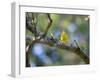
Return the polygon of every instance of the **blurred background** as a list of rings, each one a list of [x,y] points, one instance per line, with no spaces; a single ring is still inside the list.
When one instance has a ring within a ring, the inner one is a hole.
[[[47,37],[51,37],[51,33],[52,33],[54,37],[58,40],[60,40],[60,36],[62,31],[63,31],[69,36],[67,42],[64,43],[70,43],[74,45],[72,46],[76,46],[74,42],[74,40],[76,40],[80,46],[82,50],[87,54],[85,55],[89,55],[89,22],[90,18],[89,20],[89,15],[81,15],[65,14],[56,14],[50,13],[50,16],[52,20],[52,24],[47,34]],[[32,45],[32,50],[28,53],[26,54],[29,54],[28,61],[29,60],[30,67],[45,66],[56,66],[60,65],[58,66],[65,65],[74,65],[85,64],[85,62],[77,55],[71,52],[58,48],[52,46],[52,47],[49,46],[44,44],[34,43],[36,44]],[[46,14],[47,13],[38,13],[26,12],[26,18],[28,15],[31,19],[33,13],[36,17],[37,22],[36,26],[39,31],[44,32],[48,24],[48,18]],[[26,35],[33,36],[34,38],[34,34],[27,29],[27,26],[26,29]]]

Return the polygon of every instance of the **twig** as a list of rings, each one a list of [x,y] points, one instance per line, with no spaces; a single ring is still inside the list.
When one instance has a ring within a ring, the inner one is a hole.
[[[44,33],[43,37],[45,37],[46,36],[48,31],[52,24],[52,20],[49,13],[47,13],[47,15],[49,22],[47,27]]]
[[[32,18],[30,17],[26,17],[26,28],[31,32],[34,34],[35,38],[35,39],[39,36],[38,32],[39,33],[37,30],[37,26],[36,28],[37,24],[37,18],[36,20],[37,16],[34,16],[34,13],[32,13]],[[28,14],[28,13],[27,12],[27,14]]]

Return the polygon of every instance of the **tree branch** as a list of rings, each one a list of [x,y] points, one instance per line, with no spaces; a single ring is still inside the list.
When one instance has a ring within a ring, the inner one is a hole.
[[[36,24],[36,23],[34,23],[34,22],[35,18],[33,14],[32,15],[32,20],[30,21],[34,20],[33,21],[34,24],[31,24],[31,25],[28,23],[30,19],[26,18],[26,25],[27,23],[26,28],[30,31],[35,35],[37,35],[34,37],[36,37],[40,36],[39,37],[37,40],[37,41],[41,39],[46,36],[48,31],[52,24],[52,20],[50,16],[51,15],[47,13],[48,21],[49,21],[46,29],[44,33],[42,32],[37,31]]]
[[[34,13],[31,13],[31,17],[26,17],[26,27],[29,31],[33,33],[35,37],[35,40],[39,35],[40,37],[40,33],[37,29],[37,15],[34,16]],[[28,14],[28,13],[27,12],[27,14]]]
[[[42,34],[39,39],[35,40],[38,41],[42,39],[42,38],[46,37],[47,34],[52,24],[52,20],[49,13],[47,13],[48,21],[48,23],[47,28],[46,28],[44,33],[40,33],[40,32],[38,33]]]
[[[71,45],[63,43],[54,39],[50,38],[46,38],[38,41],[34,41],[30,44],[32,45],[36,43],[46,44],[46,45],[58,48],[63,49],[68,51],[73,52],[77,55],[87,64],[89,64],[89,58],[79,47],[75,47]]]
[[[48,15],[47,13],[49,23],[48,24],[48,25],[44,33],[44,35],[45,37],[47,33],[52,24],[52,20],[49,13]]]

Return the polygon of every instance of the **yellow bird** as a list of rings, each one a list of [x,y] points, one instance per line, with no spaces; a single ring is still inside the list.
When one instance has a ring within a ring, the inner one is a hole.
[[[68,41],[69,37],[67,33],[64,31],[63,30],[60,34],[60,41],[64,42]]]

